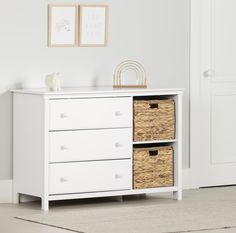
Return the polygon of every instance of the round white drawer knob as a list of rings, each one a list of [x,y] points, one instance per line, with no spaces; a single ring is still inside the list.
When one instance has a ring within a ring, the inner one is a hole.
[[[122,147],[122,143],[121,145],[118,141],[116,144],[115,142],[115,147],[118,148]]]
[[[68,147],[64,145],[63,145],[59,148],[63,151],[68,150]]]
[[[61,113],[60,115],[60,119],[61,117],[63,119],[68,117],[69,116],[65,113]]]
[[[115,179],[121,179],[122,177],[123,176],[119,174],[115,174]]]
[[[68,179],[66,177],[62,177],[61,179],[60,177],[60,182],[65,183],[63,182],[68,182]]]
[[[122,116],[122,112],[117,111],[116,113],[115,111],[115,116]]]

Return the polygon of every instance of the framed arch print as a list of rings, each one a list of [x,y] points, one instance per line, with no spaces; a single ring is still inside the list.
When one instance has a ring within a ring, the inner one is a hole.
[[[79,41],[79,46],[86,47],[98,47],[107,46],[108,38],[108,12],[109,8],[108,5],[80,5],[79,8],[79,38],[78,43]]]
[[[77,5],[49,5],[48,8],[48,46],[51,47],[74,47],[77,45],[78,25],[78,9]]]

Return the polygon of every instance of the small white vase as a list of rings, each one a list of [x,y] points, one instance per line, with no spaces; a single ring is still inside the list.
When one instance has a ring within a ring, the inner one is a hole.
[[[57,72],[53,72],[55,73],[52,73],[46,76],[45,81],[46,86],[49,91],[60,91],[61,89],[61,74]]]

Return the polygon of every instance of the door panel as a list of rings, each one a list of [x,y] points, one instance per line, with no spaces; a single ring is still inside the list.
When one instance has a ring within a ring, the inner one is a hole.
[[[236,163],[235,141],[236,123],[235,124],[236,118],[236,113],[235,109],[236,103],[236,92],[234,93],[225,92],[225,93],[220,92],[212,94],[212,107],[211,122],[212,120],[211,129],[211,163],[213,164]]]
[[[236,81],[236,68],[235,64],[236,58],[236,48],[235,44],[236,38],[236,30],[235,23],[236,15],[235,17],[236,4],[236,0],[211,0],[212,15],[211,30],[212,34],[211,39],[212,37],[212,67],[215,72],[215,78],[212,80],[213,82],[218,81],[226,82],[227,81]]]

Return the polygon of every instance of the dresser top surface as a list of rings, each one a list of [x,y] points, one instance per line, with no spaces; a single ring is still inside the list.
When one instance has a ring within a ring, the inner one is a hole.
[[[10,91],[14,93],[28,94],[37,95],[50,96],[73,95],[107,95],[136,95],[148,93],[154,93],[162,95],[175,95],[183,93],[184,89],[182,88],[159,89],[154,87],[142,88],[114,88],[110,86],[102,86],[98,87],[89,87],[67,88],[63,88],[59,91],[49,91],[45,89],[14,89]]]

